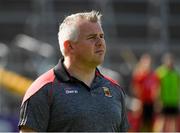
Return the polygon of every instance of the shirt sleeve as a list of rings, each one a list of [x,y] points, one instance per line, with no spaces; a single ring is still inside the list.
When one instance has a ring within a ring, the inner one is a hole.
[[[20,112],[20,117],[18,127],[19,125],[19,129],[23,126],[29,127],[30,128],[36,131],[40,131],[42,132],[47,130],[49,117],[49,108],[48,98],[48,94],[46,90],[46,89],[43,88],[41,89],[27,100],[21,107]]]
[[[120,126],[120,130],[124,132],[128,131],[129,127],[130,127],[127,116],[127,112],[125,100],[126,99],[126,95],[124,91],[122,91],[121,103],[122,105],[122,121]]]

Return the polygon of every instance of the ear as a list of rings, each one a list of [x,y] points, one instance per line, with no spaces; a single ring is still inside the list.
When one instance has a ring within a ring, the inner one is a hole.
[[[74,48],[72,42],[68,40],[67,39],[64,43],[64,47],[66,51],[71,52]]]

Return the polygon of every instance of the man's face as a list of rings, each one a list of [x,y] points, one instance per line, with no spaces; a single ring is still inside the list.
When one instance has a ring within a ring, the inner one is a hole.
[[[77,60],[78,61],[85,64],[86,65],[95,67],[103,62],[106,50],[106,47],[104,37],[104,33],[101,27],[98,23],[89,22],[84,20],[85,21],[81,21],[79,27],[80,27],[80,31],[78,40],[75,45],[75,53],[74,53]]]

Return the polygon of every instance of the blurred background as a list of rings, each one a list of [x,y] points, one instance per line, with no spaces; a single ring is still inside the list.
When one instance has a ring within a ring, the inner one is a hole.
[[[151,71],[155,71],[161,64],[161,58],[166,52],[173,54],[174,62],[174,67],[177,71],[177,74],[180,70],[180,0],[0,0],[0,131],[18,131],[17,125],[21,101],[26,90],[35,78],[47,70],[53,67],[61,56],[57,38],[58,28],[64,17],[76,12],[96,10],[100,11],[103,15],[103,20],[102,24],[104,29],[107,48],[107,52],[104,64],[99,69],[105,69],[105,74],[118,81],[127,93],[127,99],[128,117],[130,121],[131,127],[130,131],[155,131],[153,130],[142,126],[142,107],[143,101],[134,93],[133,74],[136,67],[142,55],[146,53],[150,55],[152,60],[151,65]],[[162,105],[159,101],[158,95],[153,102],[158,104],[153,104],[153,108],[155,111],[151,126],[155,123],[155,119],[161,115],[161,107],[156,105]],[[180,131],[177,127],[180,127],[179,119],[177,119],[172,126],[162,129],[169,131]],[[157,130],[161,127],[162,124],[157,124]],[[176,87],[180,90],[180,86]],[[159,90],[155,92],[159,94]],[[180,83],[178,79],[177,84]],[[168,120],[172,123],[171,119]]]

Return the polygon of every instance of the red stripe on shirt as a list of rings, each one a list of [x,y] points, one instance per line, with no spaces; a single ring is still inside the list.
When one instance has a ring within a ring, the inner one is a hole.
[[[21,105],[23,105],[26,100],[28,99],[38,91],[46,84],[52,82],[54,82],[52,81],[56,78],[55,77],[53,69],[52,69],[48,71],[35,80],[27,90],[25,94]]]

